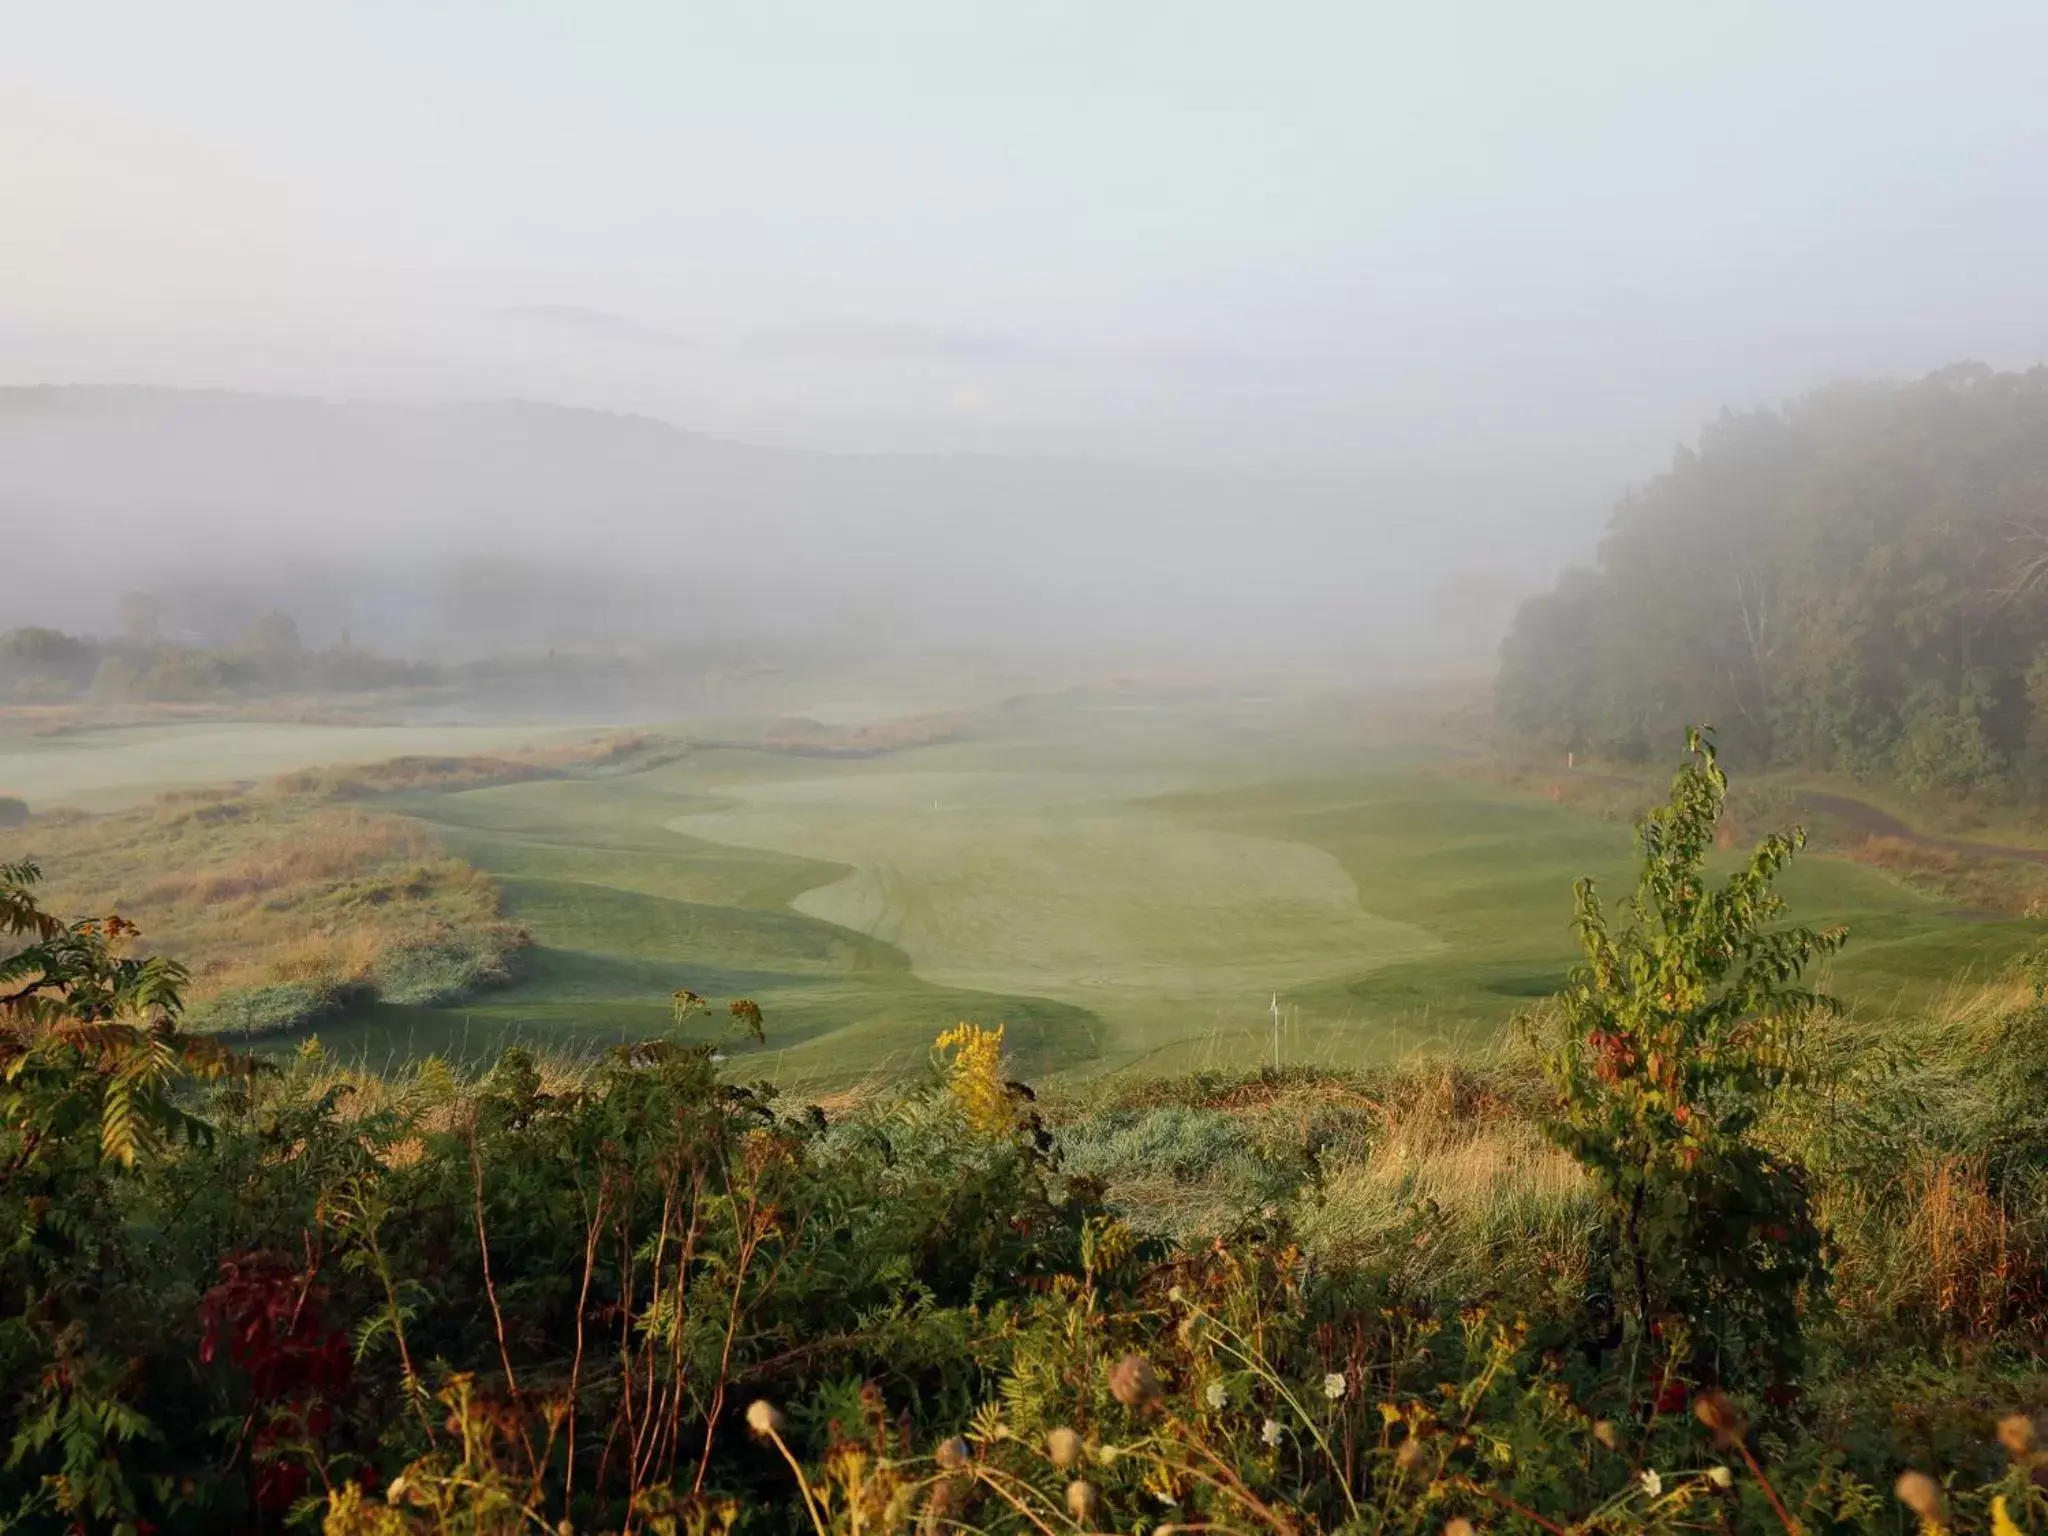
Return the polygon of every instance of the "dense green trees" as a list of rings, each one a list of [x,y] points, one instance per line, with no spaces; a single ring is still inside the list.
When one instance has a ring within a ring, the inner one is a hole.
[[[2010,375],[1963,363],[1906,386],[1835,384],[1781,410],[1723,416],[1659,478],[1621,502],[1592,569],[1572,571],[1522,610],[1504,648],[1498,700],[1506,723],[1561,747],[1639,761],[1693,719],[1714,721],[1732,762],[1811,766],[1950,795],[2006,794],[2048,788],[2048,368]]]

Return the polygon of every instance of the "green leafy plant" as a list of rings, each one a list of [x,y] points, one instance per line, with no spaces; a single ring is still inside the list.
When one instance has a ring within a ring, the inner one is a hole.
[[[136,929],[117,915],[66,924],[40,908],[35,891],[41,870],[25,862],[0,865],[0,933],[19,943],[0,963],[0,1262],[0,1378],[11,1436],[5,1465],[37,1473],[16,1514],[42,1513],[134,1531],[142,1500],[135,1471],[141,1446],[161,1436],[118,1352],[94,1348],[109,1319],[147,1316],[130,1292],[117,1180],[178,1140],[203,1140],[210,1127],[178,1102],[177,1089],[193,1073],[219,1078],[234,1064],[228,1054],[177,1029],[185,971],[173,961],[122,954]]]
[[[1728,786],[1707,731],[1694,730],[1667,801],[1639,822],[1640,872],[1624,926],[1611,924],[1591,880],[1577,885],[1576,927],[1586,956],[1561,995],[1563,1041],[1549,1064],[1560,1102],[1549,1133],[1593,1175],[1605,1210],[1616,1291],[1639,1347],[1659,1339],[1667,1389],[1763,1376],[1774,1391],[1788,1391],[1799,1366],[1802,1303],[1826,1285],[1822,1236],[1812,1216],[1806,1171],[1762,1140],[1758,1128],[1773,1104],[1802,1081],[1800,1033],[1806,1019],[1833,1006],[1825,996],[1798,984],[1807,967],[1845,942],[1843,930],[1783,925],[1774,882],[1804,842],[1800,830],[1767,835],[1735,873],[1717,885],[1707,867]]]

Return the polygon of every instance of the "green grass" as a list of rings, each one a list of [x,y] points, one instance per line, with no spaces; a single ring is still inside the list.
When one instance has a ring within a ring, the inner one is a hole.
[[[760,1074],[828,1080],[914,1066],[938,1031],[963,1018],[1007,1024],[1020,1069],[1035,1076],[1135,1066],[1164,1071],[1243,1066],[1273,1053],[1272,1000],[1282,1003],[1281,1051],[1287,1062],[1347,1066],[1398,1058],[1423,1045],[1468,1050],[1557,986],[1572,959],[1571,882],[1593,874],[1614,900],[1625,893],[1632,843],[1625,823],[1504,785],[1434,771],[1428,749],[1384,739],[1340,704],[1216,696],[1163,699],[1079,694],[1023,700],[976,716],[967,739],[855,760],[711,749],[640,772],[380,797],[376,807],[418,817],[500,886],[507,915],[536,935],[513,985],[450,1007],[377,1004],[323,1024],[330,1045],[380,1062],[432,1050],[475,1057],[513,1036],[554,1043],[604,1043],[661,1028],[673,990],[755,998],[768,1011],[771,1055]],[[0,789],[24,788],[32,805],[121,803],[164,787],[414,751],[500,750],[560,735],[542,730],[193,723],[0,738]],[[1809,855],[1785,885],[1801,919],[1849,922],[1854,939],[1832,975],[1840,992],[1868,1016],[1926,1003],[1958,977],[1984,979],[2045,930],[2036,922],[1979,920],[1871,868]]]
[[[514,985],[451,1010],[377,1007],[322,1030],[330,1045],[380,1058],[432,1049],[474,1054],[512,1035],[552,1041],[607,1041],[659,1028],[672,990],[756,998],[768,1013],[771,1046],[758,1075],[817,1081],[915,1065],[938,1030],[961,1018],[1005,1023],[1024,1073],[1243,1066],[1272,1052],[1271,998],[1281,998],[1285,1059],[1340,1066],[1399,1058],[1420,1046],[1477,1047],[1516,1011],[1554,992],[1576,952],[1570,929],[1572,880],[1593,874],[1614,901],[1625,895],[1632,851],[1629,827],[1513,790],[1430,772],[1411,752],[1370,753],[1338,772],[1326,741],[1221,729],[1194,709],[1106,715],[1042,703],[990,727],[982,738],[853,762],[714,751],[641,773],[599,780],[539,782],[379,802],[419,817],[502,885],[508,914],[537,936]],[[1800,919],[1849,922],[1854,939],[1831,979],[1863,1014],[1927,1003],[1960,975],[1989,976],[2045,930],[2040,922],[1978,922],[1861,865],[1809,856],[1785,883]]]
[[[1470,1038],[1474,1023],[1499,1022],[1520,1007],[1554,992],[1577,952],[1570,930],[1573,880],[1592,875],[1611,905],[1627,898],[1633,847],[1629,827],[1518,792],[1421,771],[1266,785],[1230,793],[1170,796],[1161,805],[1204,826],[1300,840],[1330,852],[1356,881],[1362,906],[1398,912],[1444,941],[1435,954],[1379,968],[1296,999],[1326,1015],[1346,1003],[1423,1038]],[[1957,982],[1987,979],[2048,930],[2039,920],[1984,921],[1857,863],[1810,854],[1797,863],[1780,885],[1796,921],[1848,924],[1852,943],[1828,973],[1831,987],[1859,1014],[1875,1017],[1898,1007],[1924,1007]]]
[[[478,1055],[511,1035],[558,1043],[600,1043],[643,1036],[664,1027],[670,993],[684,987],[716,1000],[750,995],[770,1014],[772,1059],[762,1061],[763,1076],[843,1075],[871,1068],[896,1071],[922,1060],[933,1036],[963,1017],[1006,1019],[1022,1066],[1039,1073],[1092,1061],[1100,1045],[1087,1014],[1049,998],[951,988],[920,977],[895,945],[790,910],[802,892],[840,878],[843,867],[812,859],[734,848],[676,833],[667,824],[691,808],[717,804],[689,785],[685,769],[663,769],[608,781],[552,781],[382,802],[431,822],[450,846],[500,882],[508,912],[534,932],[539,945],[521,958],[519,982],[455,1010],[381,1006],[322,1027],[322,1040],[344,1055],[399,1056],[431,1050]]]

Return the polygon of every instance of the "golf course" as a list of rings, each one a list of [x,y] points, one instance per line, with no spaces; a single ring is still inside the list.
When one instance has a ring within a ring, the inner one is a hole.
[[[1573,957],[1571,882],[1592,875],[1618,901],[1632,855],[1628,822],[1461,772],[1441,748],[1375,738],[1339,712],[1261,698],[1182,696],[1135,702],[1078,694],[1014,701],[973,714],[958,739],[853,757],[701,746],[610,773],[378,795],[362,803],[402,818],[491,881],[504,916],[532,935],[503,984],[430,1005],[362,1000],[317,1021],[328,1049],[380,1065],[434,1053],[473,1059],[512,1039],[575,1049],[643,1036],[663,1028],[674,992],[757,1000],[767,1017],[767,1045],[735,1040],[775,1080],[843,1080],[915,1067],[937,1032],[963,1019],[1004,1026],[1019,1069],[1037,1077],[1134,1067],[1179,1071],[1269,1061],[1338,1065],[1396,1058],[1426,1046],[1481,1050],[1513,1014],[1555,991]],[[0,776],[37,804],[103,811],[159,791],[408,752],[477,752],[558,743],[561,731],[504,727],[308,727],[193,723],[7,741]],[[1865,865],[1816,853],[1796,865],[1785,887],[1800,919],[1847,923],[1854,937],[1829,979],[1854,1012],[1873,1017],[1993,973],[2043,932],[2041,922],[1962,910]]]

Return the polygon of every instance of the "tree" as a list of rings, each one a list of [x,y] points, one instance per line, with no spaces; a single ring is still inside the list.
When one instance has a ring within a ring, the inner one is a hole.
[[[243,637],[243,648],[264,661],[296,660],[304,649],[296,621],[283,611],[273,609],[263,614],[251,624]]]
[[[131,591],[122,594],[119,600],[119,617],[123,637],[138,645],[151,647],[160,641],[162,633],[163,605],[155,595],[147,592]]]
[[[1693,719],[1718,719],[1730,762],[1811,766],[1964,797],[2008,793],[2032,781],[2048,703],[2026,680],[2048,639],[2048,369],[2006,375],[1969,365],[1905,386],[1834,385],[1780,410],[1722,417],[1662,475],[1617,507],[1593,568],[1567,573],[1550,592],[1524,606],[1504,651],[1499,690],[1503,723],[1555,746],[1629,759]]]
[[[1797,1375],[1802,1301],[1825,1286],[1821,1236],[1811,1215],[1804,1171],[1758,1139],[1758,1125],[1778,1097],[1800,1083],[1798,1037],[1803,1021],[1832,1002],[1798,983],[1808,965],[1843,944],[1844,930],[1778,926],[1783,904],[1772,884],[1803,843],[1800,830],[1766,836],[1738,872],[1716,888],[1706,868],[1728,787],[1707,732],[1694,730],[1668,800],[1639,822],[1640,871],[1626,926],[1612,926],[1590,879],[1578,883],[1576,925],[1585,955],[1562,995],[1564,1037],[1548,1066],[1560,1100],[1549,1134],[1590,1172],[1602,1205],[1617,1294],[1635,1324],[1637,1345],[1660,1339],[1671,1352],[1668,1363],[1693,1384],[1717,1385],[1753,1375],[1781,1388]]]
[[[89,685],[97,665],[97,651],[91,642],[54,629],[29,626],[0,633],[0,692],[10,691],[31,696],[64,695]]]

